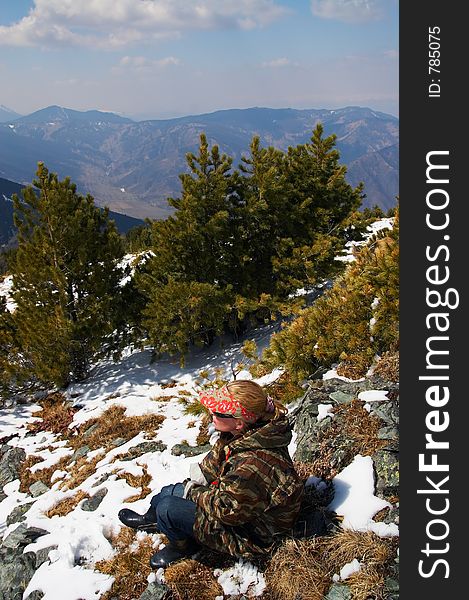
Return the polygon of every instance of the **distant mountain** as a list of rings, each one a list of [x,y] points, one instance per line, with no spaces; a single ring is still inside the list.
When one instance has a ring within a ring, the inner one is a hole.
[[[25,186],[6,179],[0,178],[0,247],[14,244],[16,233],[16,229],[13,222],[13,204],[11,200],[12,195],[16,194],[21,198],[21,191]],[[111,219],[113,219],[119,232],[124,234],[130,229],[135,226],[143,224],[143,220],[132,217],[111,211],[109,213]]]
[[[0,105],[0,123],[6,122],[10,122],[20,117],[22,116],[13,110],[3,105]]]
[[[310,140],[312,131],[318,122],[323,123],[325,135],[336,134],[341,161],[348,169],[347,179],[353,186],[363,180],[367,196],[363,206],[380,205],[385,211],[395,205],[398,192],[398,154],[399,122],[395,117],[366,108],[350,107],[335,110],[317,109],[302,110],[259,108],[224,110],[206,114],[165,120],[133,121],[115,114],[96,111],[81,112],[56,106],[51,106],[9,123],[0,124],[0,175],[24,183],[32,181],[39,160],[61,177],[70,176],[82,193],[90,192],[98,205],[107,205],[115,211],[141,218],[162,218],[172,213],[166,198],[180,195],[181,187],[178,175],[187,171],[185,156],[188,151],[197,152],[200,133],[205,132],[211,145],[217,143],[222,151],[233,157],[233,166],[238,167],[242,155],[247,155],[253,134],[259,135],[263,146],[271,145],[283,150]]]

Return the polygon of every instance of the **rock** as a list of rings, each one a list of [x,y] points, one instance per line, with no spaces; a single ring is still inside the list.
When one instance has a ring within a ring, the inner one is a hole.
[[[40,600],[45,597],[44,596],[43,592],[38,590],[34,590],[32,593],[27,596],[27,600]]]
[[[72,456],[69,462],[69,464],[88,454],[91,450],[90,447],[85,445],[76,450]]]
[[[0,488],[3,488],[6,484],[19,478],[20,467],[26,458],[26,454],[23,448],[12,447],[5,443],[2,447],[0,463]]]
[[[10,526],[11,524],[24,521],[26,519],[25,515],[30,508],[33,502],[29,502],[21,505],[14,508],[8,516],[7,515],[6,522],[7,526]]]
[[[399,496],[399,458],[397,453],[385,450],[378,450],[372,457],[377,477],[376,484],[376,491],[380,497]]]
[[[97,509],[108,492],[107,488],[104,487],[99,490],[90,498],[85,499],[82,504],[81,507],[82,510],[92,512]]]
[[[23,553],[24,548],[29,544],[35,541],[39,536],[44,535],[49,532],[38,528],[28,528],[22,522],[15,530],[10,533],[0,546],[0,599],[5,600],[22,600],[23,593],[37,568],[37,555],[33,552],[29,552]],[[35,598],[38,600],[43,596],[36,594]]]
[[[210,451],[212,447],[211,444],[206,444],[202,446],[196,446],[194,447],[187,444],[177,444],[171,448],[171,454],[176,455],[174,456],[185,455],[186,457],[198,455]]]
[[[51,489],[45,485],[42,481],[38,480],[33,484],[29,487],[29,491],[32,497],[36,498],[37,497],[45,493]]]
[[[351,394],[345,393],[339,390],[340,391],[333,392],[329,394],[329,397],[336,402],[341,404],[345,403],[350,402],[353,400],[354,396]]]
[[[166,444],[159,441],[154,441],[150,442],[143,442],[137,445],[130,448],[122,459],[124,461],[133,460],[141,456],[146,453],[153,452],[162,452],[167,448]]]
[[[45,563],[49,558],[49,552],[57,549],[57,545],[54,545],[49,547],[40,549],[35,553],[36,555],[36,560],[35,565],[37,570],[43,563]]]
[[[147,588],[140,597],[139,600],[164,600],[170,590],[166,585],[153,582],[149,584]]]
[[[343,584],[333,583],[328,593],[325,597],[325,600],[350,600],[352,596],[351,591],[348,586]]]
[[[119,437],[112,441],[112,446],[117,447],[118,447],[126,443],[127,441],[126,439]]]
[[[88,437],[98,429],[100,425],[99,423],[95,423],[89,427],[83,434],[83,437]]]

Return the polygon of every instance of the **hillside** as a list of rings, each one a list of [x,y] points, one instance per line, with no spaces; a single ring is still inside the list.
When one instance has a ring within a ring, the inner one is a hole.
[[[350,107],[335,110],[317,109],[302,110],[259,108],[225,110],[212,113],[165,120],[135,122],[114,114],[95,111],[82,112],[52,106],[7,123],[0,124],[0,176],[23,183],[31,182],[38,160],[42,160],[50,170],[58,173],[59,177],[70,176],[81,192],[91,192],[98,205],[107,205],[115,211],[139,218],[167,216],[171,211],[166,198],[180,194],[179,174],[186,172],[185,153],[197,151],[200,133],[205,132],[210,144],[218,144],[222,151],[233,157],[233,166],[238,166],[242,156],[247,154],[253,134],[259,135],[263,146],[271,145],[283,150],[308,141],[317,122],[323,122],[325,135],[336,134],[341,160],[349,169],[347,179],[353,186],[364,181],[366,197],[364,206],[378,205],[386,211],[394,206],[398,190],[398,118],[366,108]]]
[[[16,232],[13,221],[13,204],[11,200],[12,195],[17,194],[21,199],[21,190],[25,187],[17,183],[0,177],[0,246],[7,244],[12,242]],[[143,224],[143,220],[132,217],[112,211],[110,211],[110,216],[115,222],[117,228],[120,233],[124,234],[132,227]]]
[[[16,403],[11,397],[0,411],[0,527],[3,532],[0,549],[0,594],[47,600],[67,600],[113,600],[182,600],[246,600],[331,600],[354,598],[399,599],[398,556],[399,528],[399,387],[396,368],[382,359],[359,380],[339,375],[337,365],[311,373],[301,386],[292,386],[287,373],[281,366],[254,378],[275,398],[285,398],[294,434],[288,449],[303,480],[319,493],[326,481],[332,484],[333,495],[322,505],[339,516],[329,534],[306,539],[295,529],[268,558],[252,560],[231,557],[201,548],[189,559],[152,572],[148,557],[167,540],[158,533],[133,532],[119,523],[118,510],[126,506],[142,514],[148,507],[149,499],[165,485],[188,478],[191,464],[201,461],[218,436],[203,412],[190,410],[200,390],[233,379],[235,364],[237,379],[252,379],[249,360],[242,350],[245,339],[254,340],[259,353],[268,347],[275,333],[285,329],[279,321],[251,330],[235,341],[227,336],[205,349],[192,348],[183,367],[167,354],[155,360],[150,349],[128,348],[120,361],[100,360],[87,380]],[[379,230],[392,228],[392,220],[384,219],[370,226],[362,245]],[[9,296],[8,281],[0,282],[0,295]],[[350,246],[347,261],[353,266],[356,254]],[[373,293],[364,300],[370,306]]]

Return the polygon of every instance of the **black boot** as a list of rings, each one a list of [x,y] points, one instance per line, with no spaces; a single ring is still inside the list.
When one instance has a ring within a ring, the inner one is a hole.
[[[193,554],[198,550],[199,546],[192,537],[187,539],[177,540],[170,542],[161,550],[153,555],[150,560],[150,565],[153,569],[164,568],[176,561]]]
[[[148,510],[143,516],[130,509],[124,508],[119,511],[118,516],[119,520],[125,525],[137,530],[142,530],[151,533],[160,533],[156,522],[156,515],[153,509]]]

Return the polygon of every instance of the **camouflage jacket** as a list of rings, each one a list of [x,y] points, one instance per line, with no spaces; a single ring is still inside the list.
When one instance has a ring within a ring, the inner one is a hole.
[[[230,434],[223,434],[199,465],[209,485],[196,484],[190,489],[188,497],[197,504],[194,535],[200,543],[215,550],[237,556],[248,558],[269,552],[280,537],[290,533],[299,511],[304,491],[303,483],[295,471],[288,450],[292,435],[288,420],[284,417],[249,430],[241,436],[234,437]]]

